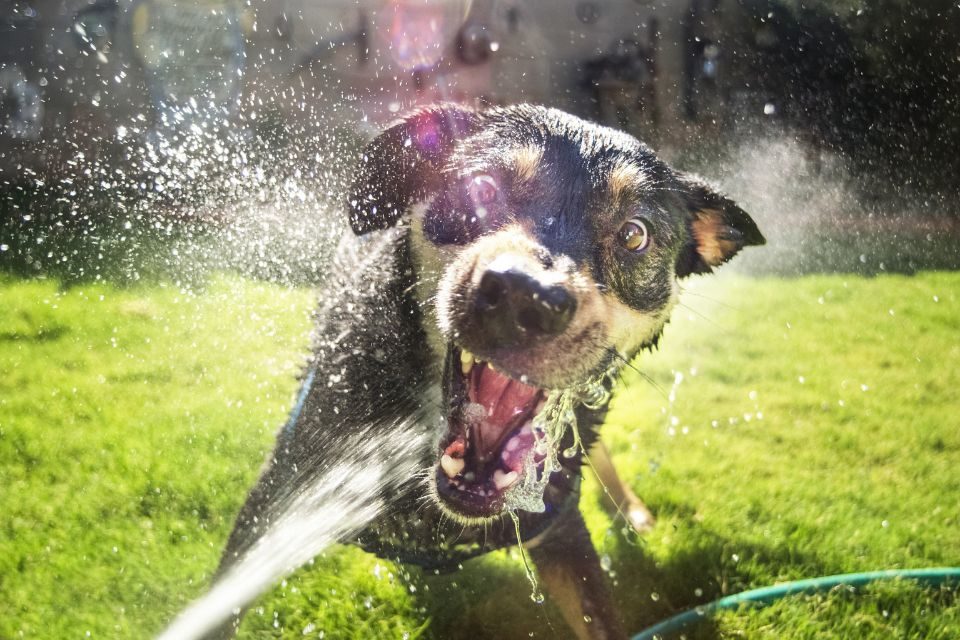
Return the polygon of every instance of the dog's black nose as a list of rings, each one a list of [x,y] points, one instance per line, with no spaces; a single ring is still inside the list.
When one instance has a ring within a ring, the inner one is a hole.
[[[529,339],[559,334],[568,326],[576,308],[576,299],[563,285],[545,285],[526,273],[513,269],[502,270],[488,269],[481,278],[476,295],[476,309],[481,329],[490,338],[501,346],[508,346]]]

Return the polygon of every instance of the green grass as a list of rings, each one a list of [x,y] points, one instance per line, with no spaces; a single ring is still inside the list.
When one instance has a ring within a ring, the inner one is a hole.
[[[818,276],[795,279],[704,278],[691,282],[657,353],[643,355],[636,364],[653,383],[628,370],[625,390],[616,396],[604,434],[620,471],[656,512],[658,527],[639,541],[599,508],[600,489],[589,477],[582,504],[630,629],[638,630],[682,609],[730,593],[783,580],[854,571],[960,564],[960,419],[956,400],[960,371],[960,273],[926,273],[913,277]],[[153,285],[120,289],[101,284],[59,290],[53,282],[0,280],[0,638],[148,638],[206,586],[234,517],[290,404],[309,325],[311,294],[222,276],[197,293]],[[498,638],[565,637],[557,610],[532,604],[517,553],[494,553],[449,576],[425,575],[346,547],[331,550],[259,600],[243,622],[244,637],[400,638]],[[687,635],[698,638],[955,638],[960,632],[960,602],[952,591],[922,589],[910,583],[886,583],[852,594],[845,590],[724,614]]]

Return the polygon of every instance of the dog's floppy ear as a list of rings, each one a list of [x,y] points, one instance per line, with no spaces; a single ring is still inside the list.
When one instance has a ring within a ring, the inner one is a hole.
[[[699,177],[688,174],[679,174],[678,179],[682,198],[688,210],[688,239],[678,258],[676,273],[680,277],[696,273],[708,273],[731,258],[744,247],[765,244],[765,239],[750,216],[734,202],[723,195]]]
[[[442,104],[421,109],[393,124],[369,143],[362,153],[350,191],[349,204],[350,225],[357,235],[393,226],[410,204],[439,187],[441,167],[457,139],[470,134],[476,127],[479,117],[477,113],[463,106],[452,104]]]

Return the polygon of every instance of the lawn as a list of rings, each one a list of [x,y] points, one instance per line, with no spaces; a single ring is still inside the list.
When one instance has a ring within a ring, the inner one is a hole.
[[[638,630],[685,608],[737,591],[791,579],[846,572],[960,564],[960,338],[960,273],[925,273],[910,277],[812,276],[792,279],[727,276],[690,281],[658,352],[641,356],[614,401],[604,434],[620,471],[657,514],[657,528],[638,540],[600,508],[598,485],[588,478],[582,504],[630,629]],[[312,293],[220,275],[198,290],[146,284],[123,288],[10,279],[0,281],[0,638],[146,638],[206,587],[233,519],[291,403],[309,326]],[[241,637],[410,638],[565,638],[557,610],[534,604],[517,553],[494,553],[451,575],[435,576],[380,560],[352,548],[336,548],[292,576],[256,604],[244,621]],[[960,604],[954,591],[896,583],[787,600],[768,608],[727,613],[687,635],[696,638],[956,638],[960,633]]]

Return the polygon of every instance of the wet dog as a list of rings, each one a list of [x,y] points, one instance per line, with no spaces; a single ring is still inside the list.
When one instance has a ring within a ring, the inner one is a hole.
[[[280,487],[287,486],[294,469],[325,465],[324,452],[342,435],[391,418],[418,415],[431,436],[423,454],[424,473],[389,495],[390,510],[359,536],[359,544],[388,558],[435,568],[452,568],[465,559],[523,540],[549,597],[557,601],[574,634],[581,638],[625,638],[578,506],[581,467],[588,449],[594,445],[618,369],[657,341],[678,296],[678,278],[711,271],[746,246],[765,242],[755,224],[742,209],[701,180],[670,168],[635,138],[552,109],[526,105],[477,111],[451,104],[418,110],[387,129],[363,150],[349,200],[350,226],[359,237],[334,272],[345,298],[326,301],[319,312],[312,364],[302,392],[302,409],[281,433],[270,463],[242,510],[224,556],[225,565],[251,543]]]

